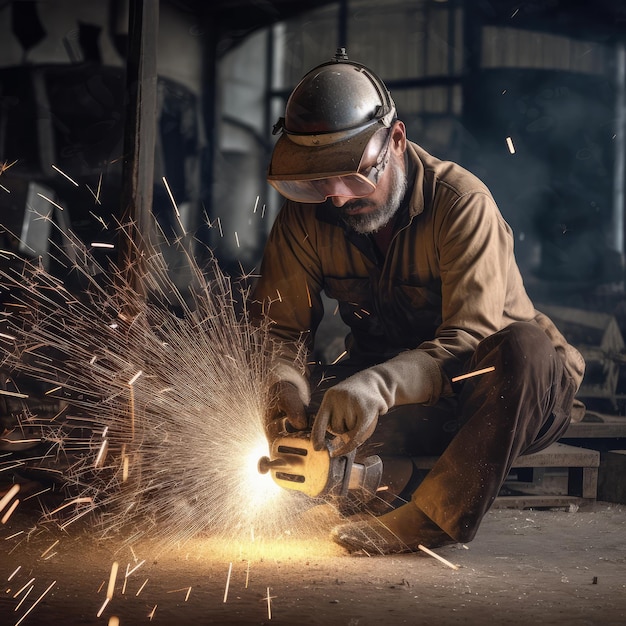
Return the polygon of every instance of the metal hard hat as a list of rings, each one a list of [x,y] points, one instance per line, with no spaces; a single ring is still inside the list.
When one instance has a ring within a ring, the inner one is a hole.
[[[344,49],[339,49],[334,59],[310,70],[297,85],[288,99],[284,118],[280,118],[273,131],[282,133],[274,148],[268,174],[268,180],[291,179],[314,177],[322,172],[330,174],[349,171],[357,169],[364,150],[371,138],[378,129],[391,126],[396,116],[395,104],[382,80],[373,72],[361,64],[349,61]]]

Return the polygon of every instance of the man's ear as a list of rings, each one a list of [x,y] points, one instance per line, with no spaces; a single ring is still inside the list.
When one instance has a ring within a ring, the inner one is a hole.
[[[397,120],[392,127],[391,147],[394,153],[399,154],[405,153],[407,140],[406,135],[406,129],[403,121]]]

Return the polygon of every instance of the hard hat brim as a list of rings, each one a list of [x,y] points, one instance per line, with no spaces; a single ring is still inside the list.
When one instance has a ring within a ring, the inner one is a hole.
[[[375,120],[372,124],[359,133],[344,140],[325,145],[301,145],[292,141],[287,133],[283,132],[276,143],[273,152],[267,175],[267,180],[307,180],[342,175],[358,171],[363,154],[368,143],[374,134],[380,129],[385,127],[379,120]]]

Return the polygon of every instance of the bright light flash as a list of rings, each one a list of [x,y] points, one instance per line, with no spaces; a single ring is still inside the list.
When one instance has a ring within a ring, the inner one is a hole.
[[[515,154],[515,148],[511,137],[507,137],[506,140],[507,146],[511,154]]]
[[[271,476],[271,472],[264,474],[259,473],[258,464],[260,458],[269,454],[268,444],[265,440],[261,440],[252,446],[247,456],[244,464],[245,482],[249,489],[248,495],[250,499],[249,505],[253,507],[267,506],[271,501],[276,499],[282,494],[283,490],[280,486],[275,483]]]

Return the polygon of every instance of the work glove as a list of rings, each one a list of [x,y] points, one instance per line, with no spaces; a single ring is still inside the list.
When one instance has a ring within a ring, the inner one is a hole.
[[[266,432],[268,439],[272,440],[277,436],[291,429],[293,431],[305,430],[308,425],[305,405],[299,393],[298,389],[293,383],[285,381],[279,381],[272,386],[270,394],[273,399],[268,412],[266,423]]]
[[[366,441],[375,431],[379,416],[386,413],[394,406],[406,404],[432,404],[438,400],[443,386],[443,377],[439,367],[429,354],[421,350],[417,349],[402,353],[386,362],[363,370],[332,387],[325,393],[312,428],[312,442],[315,450],[322,450],[325,446],[325,439],[327,431],[339,437],[340,443],[335,442],[331,449],[331,456],[339,456],[347,454]]]

